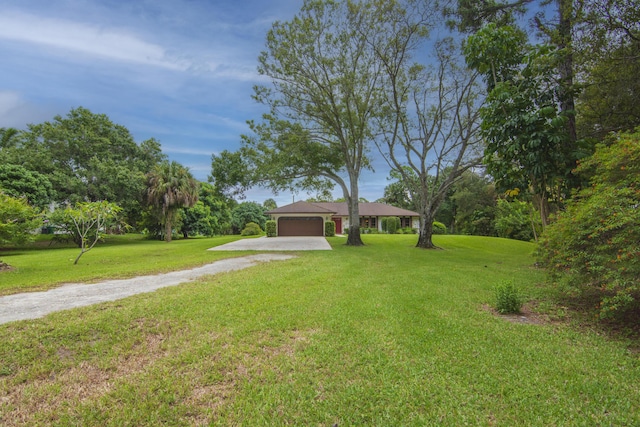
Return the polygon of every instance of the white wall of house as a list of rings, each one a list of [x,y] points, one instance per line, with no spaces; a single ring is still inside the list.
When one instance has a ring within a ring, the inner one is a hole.
[[[338,234],[342,234],[344,231],[344,229],[349,227],[349,220],[348,216],[343,216],[342,219],[342,230],[336,230],[337,235]],[[413,217],[411,223],[412,228],[419,229],[419,218],[417,217]],[[376,224],[377,228],[381,233],[382,231],[382,226],[381,221],[382,217],[375,217],[376,219]]]

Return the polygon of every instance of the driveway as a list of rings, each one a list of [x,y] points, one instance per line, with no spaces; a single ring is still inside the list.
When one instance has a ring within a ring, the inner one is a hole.
[[[323,250],[331,250],[332,248],[324,237],[310,236],[297,236],[295,237],[265,237],[244,239],[211,248],[208,250],[215,251],[245,251],[249,250],[262,251],[300,251]]]
[[[48,291],[23,293],[0,297],[0,324],[18,320],[31,319],[42,317],[52,312],[90,305],[107,301],[112,301],[140,293],[151,292],[164,287],[177,285],[195,280],[203,276],[244,269],[265,262],[292,259],[295,255],[283,254],[255,254],[249,256],[219,260],[203,266],[190,269],[154,275],[143,276],[126,279],[110,280],[93,284],[68,284]]]

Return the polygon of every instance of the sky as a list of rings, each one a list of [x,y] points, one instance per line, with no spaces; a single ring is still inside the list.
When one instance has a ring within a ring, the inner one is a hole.
[[[65,116],[73,108],[84,107],[96,114],[105,114],[115,123],[127,127],[138,143],[153,137],[160,141],[164,154],[189,168],[198,181],[206,181],[211,171],[211,155],[226,150],[235,151],[239,146],[241,133],[250,133],[245,121],[260,118],[265,109],[251,98],[254,85],[268,83],[257,73],[258,55],[264,48],[266,34],[273,22],[290,20],[303,4],[300,0],[0,0],[0,55],[3,59],[0,66],[0,127],[26,128],[27,124],[51,121],[55,115]],[[382,197],[389,169],[378,160],[373,164],[376,171],[364,173],[360,182],[360,196],[372,201]],[[280,206],[315,195],[282,193],[276,196],[266,189],[251,189],[245,199],[261,202],[272,197]],[[337,187],[333,197],[343,197]]]

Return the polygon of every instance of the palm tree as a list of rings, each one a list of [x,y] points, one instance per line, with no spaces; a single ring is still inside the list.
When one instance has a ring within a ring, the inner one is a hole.
[[[0,150],[5,148],[9,148],[15,145],[16,138],[19,132],[17,129],[11,127],[7,128],[2,127],[0,130]]]
[[[174,161],[164,161],[154,167],[152,171],[147,174],[147,197],[148,203],[160,209],[160,219],[165,228],[165,241],[171,242],[172,228],[178,209],[185,207],[193,207],[198,200],[199,185],[187,168]]]

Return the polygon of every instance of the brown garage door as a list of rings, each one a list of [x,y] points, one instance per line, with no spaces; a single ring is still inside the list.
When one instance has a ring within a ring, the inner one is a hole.
[[[281,217],[278,221],[278,236],[323,236],[324,234],[322,218],[316,217]]]

